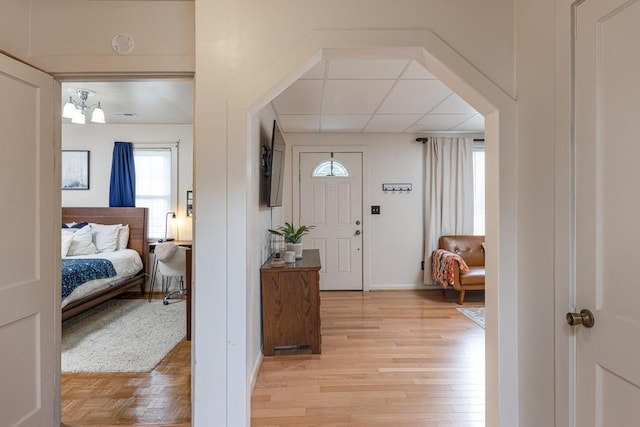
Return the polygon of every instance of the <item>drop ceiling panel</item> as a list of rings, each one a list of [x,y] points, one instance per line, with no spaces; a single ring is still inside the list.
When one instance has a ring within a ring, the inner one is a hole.
[[[322,100],[323,80],[297,80],[282,93],[274,99],[273,104],[278,114],[320,114]]]
[[[438,80],[399,80],[378,110],[378,113],[385,114],[423,114],[429,111],[441,102],[453,92]]]
[[[283,132],[320,132],[320,115],[279,115],[278,117],[280,126]]]
[[[330,61],[327,76],[330,79],[353,79],[358,80],[365,79],[387,79],[396,80],[407,65],[408,61],[404,60],[341,60],[340,59]]]
[[[414,60],[410,62],[410,63],[406,70],[401,77],[401,79],[412,79],[416,80],[421,79],[431,79],[436,80],[437,78],[420,64]]]
[[[472,114],[428,114],[408,130],[412,132],[430,132],[447,131],[475,116]]]
[[[323,115],[321,119],[321,132],[360,132],[363,130],[370,118],[370,115]]]
[[[474,109],[461,98],[454,93],[433,109],[430,113],[443,114],[453,114],[474,113],[478,112]]]
[[[409,115],[374,115],[364,131],[367,132],[379,132],[402,133],[423,116],[420,114],[411,114]]]
[[[484,118],[481,114],[477,114],[468,120],[458,125],[451,129],[452,131],[469,132],[484,132]]]
[[[322,114],[372,114],[378,107],[395,81],[389,80],[327,80],[325,88],[325,97],[322,110]]]

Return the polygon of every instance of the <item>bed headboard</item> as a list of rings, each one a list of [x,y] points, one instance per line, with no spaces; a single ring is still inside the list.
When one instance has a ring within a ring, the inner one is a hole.
[[[88,221],[89,222],[109,225],[112,224],[128,224],[130,228],[130,234],[128,248],[136,250],[140,254],[143,263],[146,267],[149,252],[149,248],[147,236],[148,224],[148,208],[114,207],[115,208],[97,207],[62,207],[62,222],[64,223]]]

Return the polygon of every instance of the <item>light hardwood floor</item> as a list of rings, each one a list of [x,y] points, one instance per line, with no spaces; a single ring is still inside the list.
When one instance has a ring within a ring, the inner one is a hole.
[[[450,290],[444,299],[439,291],[377,291],[365,293],[357,292],[321,292],[322,355],[290,354],[264,358],[252,396],[252,426],[330,425],[335,426],[484,426],[484,330],[456,310],[457,294]],[[484,306],[483,293],[469,292],[464,306]]]
[[[457,294],[450,290],[444,299],[439,291],[376,291],[372,292],[321,292],[322,355],[290,354],[264,358],[252,397],[252,426],[395,426],[484,426],[484,330],[456,310]],[[120,374],[62,374],[62,427],[164,426],[185,427],[190,426],[190,344],[184,340],[152,373]],[[470,291],[465,299],[465,306],[484,306],[484,294]]]

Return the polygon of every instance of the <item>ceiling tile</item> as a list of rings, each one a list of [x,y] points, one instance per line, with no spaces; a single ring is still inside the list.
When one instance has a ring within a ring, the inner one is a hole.
[[[369,123],[365,128],[365,132],[386,132],[401,133],[422,117],[422,114],[410,114],[408,115],[374,115]]]
[[[278,122],[283,132],[287,133],[294,132],[320,132],[320,115],[278,115]]]
[[[278,114],[319,114],[321,109],[323,80],[297,80],[277,97],[273,101],[273,105]]]
[[[424,79],[434,79],[432,80],[438,79],[434,75],[427,70],[420,64],[416,61],[412,60],[408,67],[401,77],[402,80],[408,79],[417,79],[415,80]]]
[[[457,131],[467,131],[480,132],[484,132],[484,118],[481,114],[477,114],[468,120],[458,125],[450,130]]]
[[[393,88],[377,112],[384,114],[416,114],[420,113],[424,114],[428,112],[453,92],[450,89],[438,80],[400,80]]]
[[[474,116],[474,114],[428,114],[408,130],[412,132],[441,131],[446,131],[451,129]]]
[[[330,79],[390,79],[394,80],[398,78],[403,70],[406,66],[408,61],[404,60],[349,60],[335,59],[329,61],[327,77]]]
[[[324,79],[325,75],[325,69],[326,61],[322,60],[301,77],[300,79]]]
[[[369,120],[370,115],[323,115],[321,119],[321,132],[361,132]]]
[[[328,80],[325,89],[326,91],[322,114],[370,114],[374,112],[387,94],[394,81],[384,80]]]
[[[431,111],[431,113],[444,114],[455,114],[472,113],[476,113],[478,112],[474,109],[460,97],[454,93],[446,99],[440,104]]]

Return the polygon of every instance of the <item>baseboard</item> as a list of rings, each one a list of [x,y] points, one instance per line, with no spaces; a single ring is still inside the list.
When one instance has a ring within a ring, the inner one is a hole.
[[[262,352],[260,352],[256,360],[252,369],[250,381],[250,394],[252,394],[256,383],[260,367],[264,357]]]
[[[435,290],[442,289],[438,285],[428,284],[430,285],[420,284],[371,284],[369,290]]]

